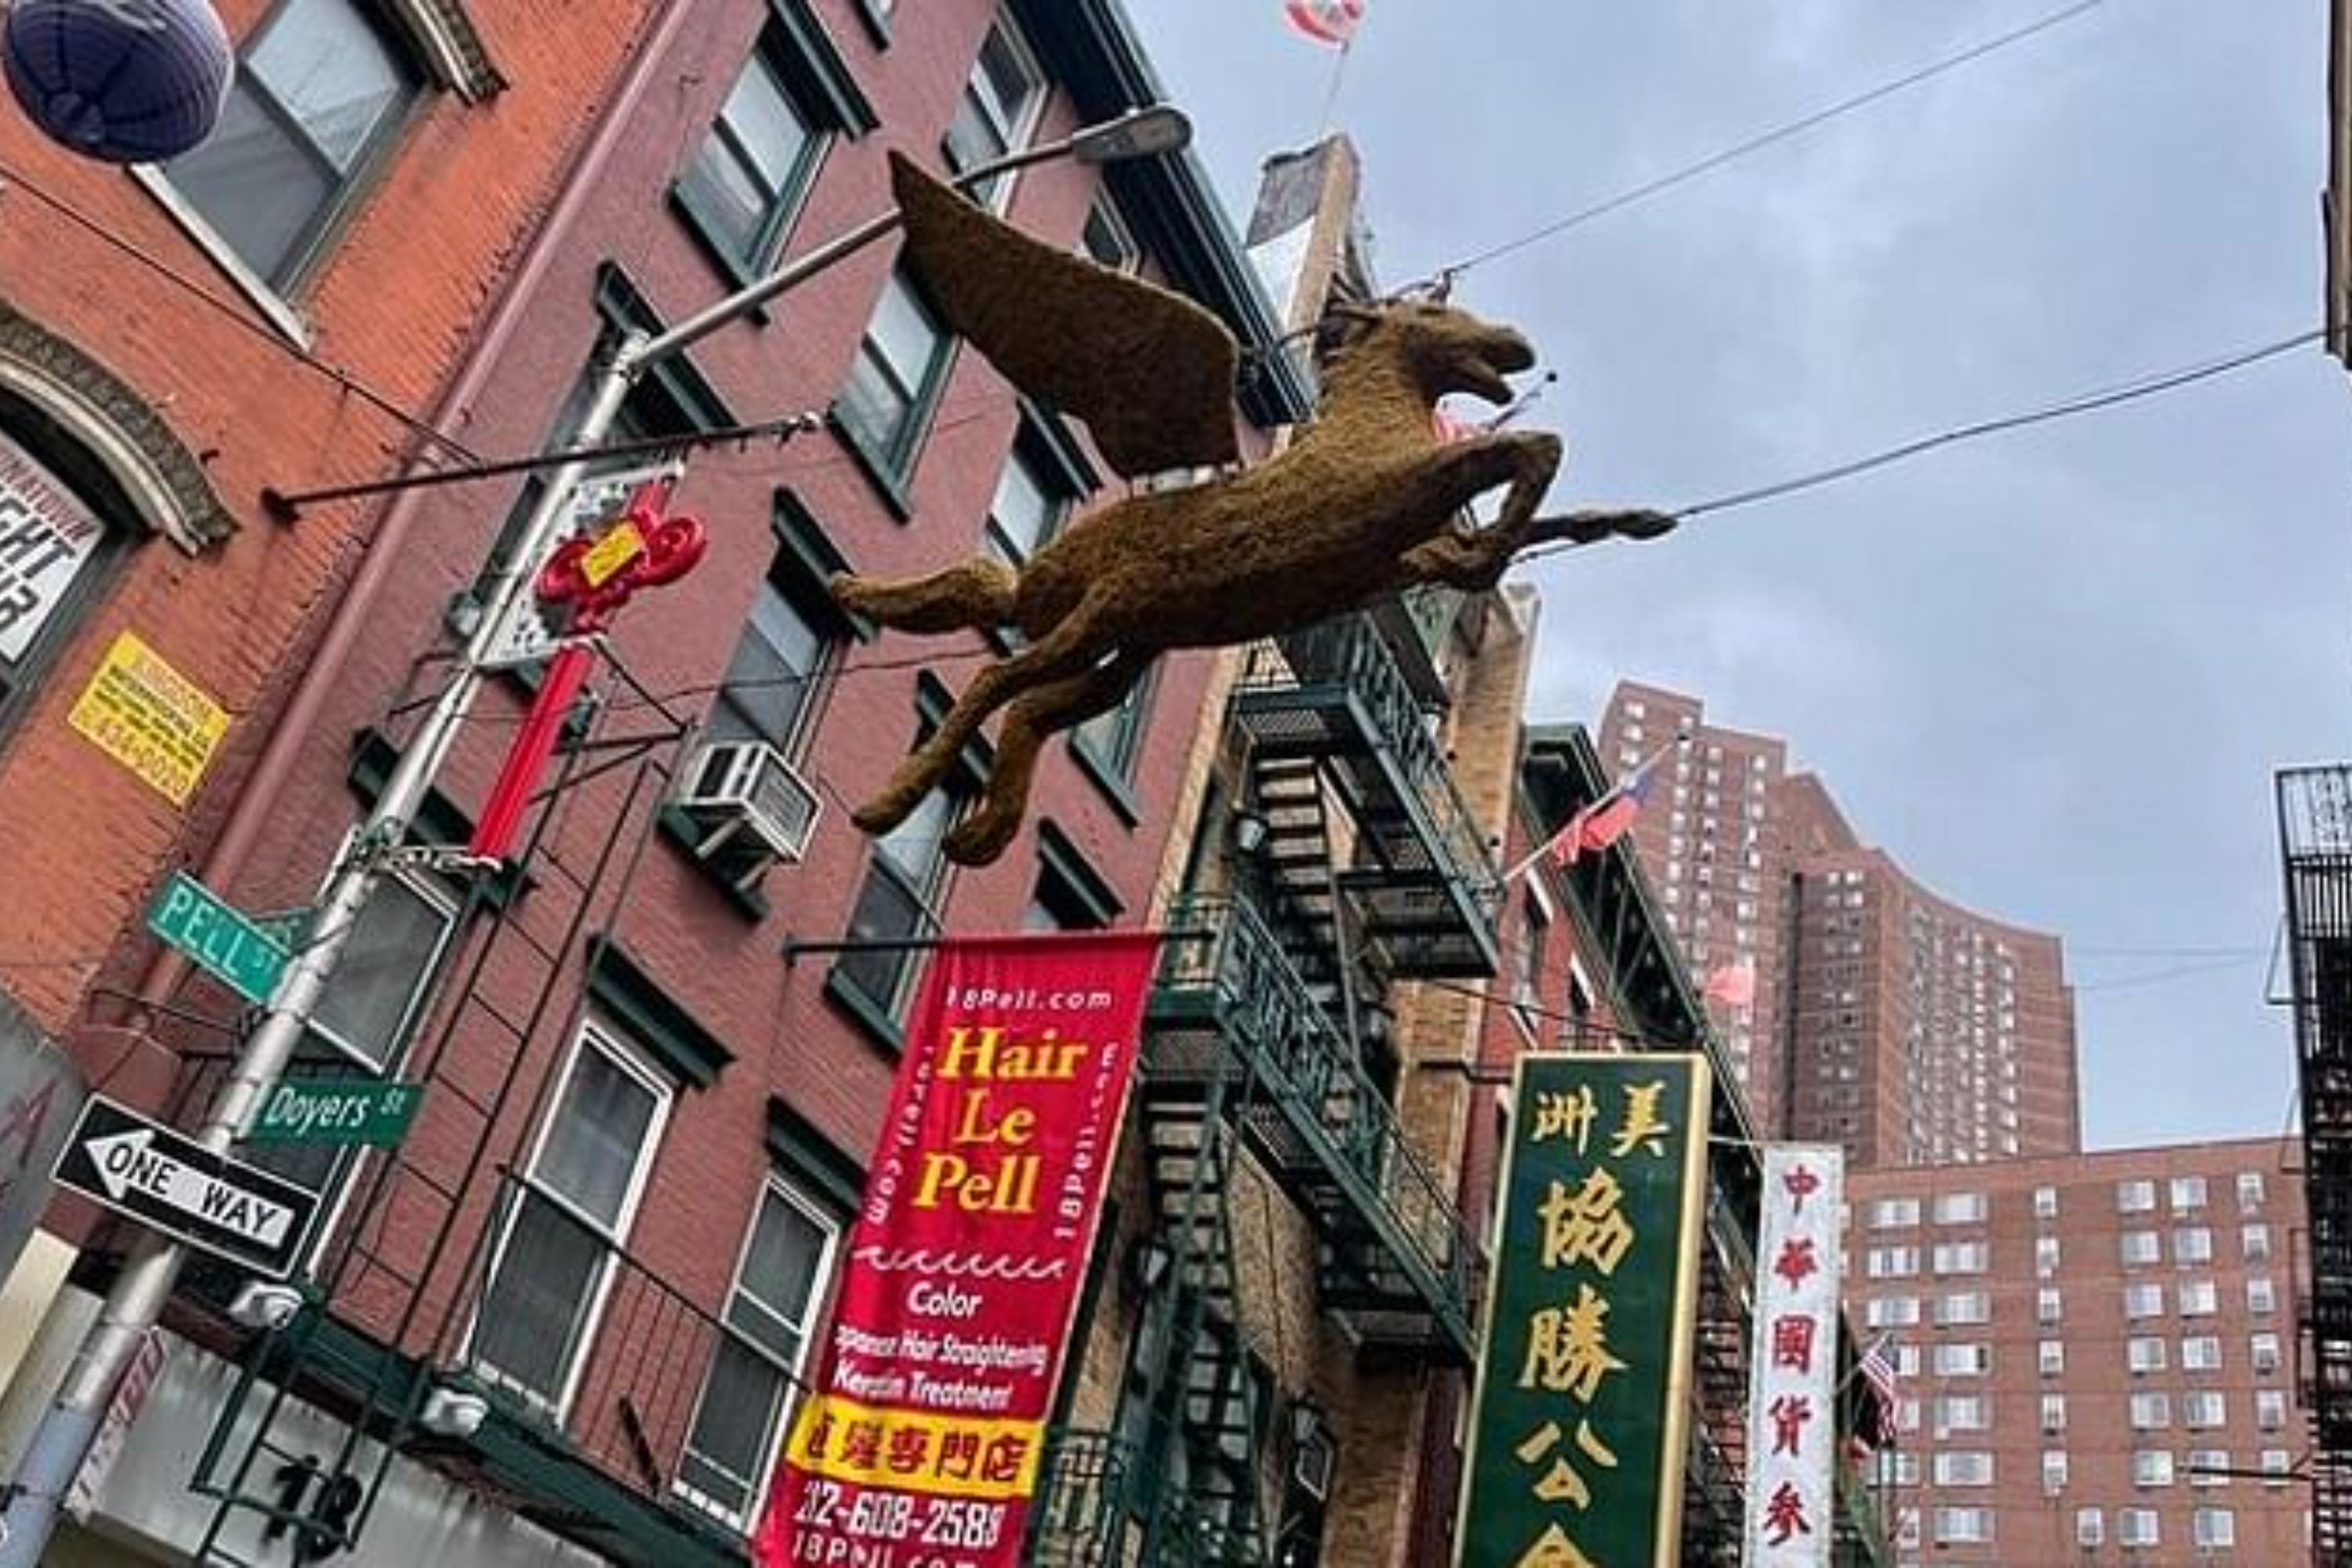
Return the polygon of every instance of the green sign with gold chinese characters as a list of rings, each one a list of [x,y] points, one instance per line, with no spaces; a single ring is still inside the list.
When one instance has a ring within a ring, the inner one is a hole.
[[[1711,1081],[1705,1058],[1695,1055],[1548,1055],[1523,1057],[1518,1065],[1457,1542],[1458,1568],[1668,1568],[1677,1562]]]

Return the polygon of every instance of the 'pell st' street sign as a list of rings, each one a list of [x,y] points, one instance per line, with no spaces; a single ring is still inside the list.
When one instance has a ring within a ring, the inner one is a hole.
[[[250,1144],[394,1145],[403,1140],[423,1097],[421,1084],[350,1080],[282,1080],[272,1089],[244,1142]]]
[[[147,918],[149,929],[252,1003],[266,1005],[289,957],[286,950],[254,921],[184,872],[175,871],[151,905]]]
[[[267,1277],[281,1279],[291,1272],[306,1244],[318,1206],[316,1194],[268,1172],[207,1150],[173,1129],[161,1126],[109,1100],[93,1096],[86,1101],[55,1167],[55,1180],[110,1208]]]

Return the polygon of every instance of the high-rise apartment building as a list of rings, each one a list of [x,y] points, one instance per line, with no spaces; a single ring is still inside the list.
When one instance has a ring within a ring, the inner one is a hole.
[[[1847,1272],[1851,1316],[1887,1340],[1900,1379],[1897,1444],[1876,1460],[1881,1503],[1895,1519],[1898,1563],[1955,1568],[2130,1562],[2135,1567],[2305,1561],[2309,1492],[2296,1467],[2307,1436],[2294,1394],[2294,1257],[2305,1224],[2293,1142],[2254,1140],[1856,1173],[1848,1192]]]
[[[1660,771],[1633,837],[1694,974],[1701,976],[1760,1124],[1771,1133],[1842,1145],[1859,1166],[1886,1166],[2031,1157],[2079,1148],[2079,1100],[2073,1008],[2059,939],[1966,910],[1924,888],[1883,850],[1864,843],[1816,774],[1789,772],[1785,741],[1706,723],[1698,699],[1626,682],[1613,695],[1601,728],[1602,754],[1620,775],[1654,755]]]

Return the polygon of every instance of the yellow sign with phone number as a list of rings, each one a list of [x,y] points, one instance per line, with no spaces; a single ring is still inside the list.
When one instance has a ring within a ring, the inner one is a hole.
[[[175,805],[185,805],[227,728],[228,715],[208,694],[184,677],[134,634],[127,630],[119,634],[69,713],[68,725]]]

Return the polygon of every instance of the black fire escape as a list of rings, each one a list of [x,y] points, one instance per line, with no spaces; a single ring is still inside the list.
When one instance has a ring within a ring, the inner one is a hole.
[[[2312,1539],[2315,1563],[2327,1568],[2352,1563],[2352,765],[2282,770],[2277,784],[2302,1111],[2308,1234],[2305,1274],[2299,1289],[2304,1374],[2303,1394],[2311,1416]]]

